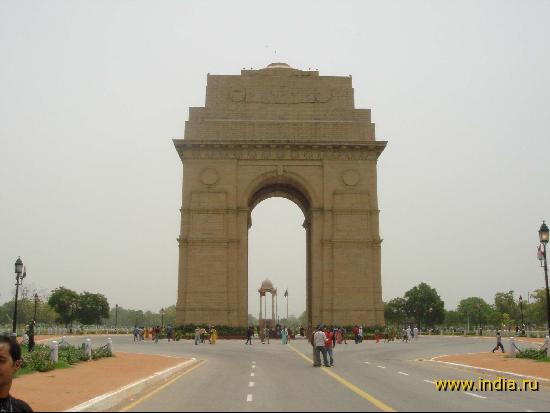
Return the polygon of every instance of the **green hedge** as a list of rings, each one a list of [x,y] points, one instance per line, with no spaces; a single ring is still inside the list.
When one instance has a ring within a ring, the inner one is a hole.
[[[545,350],[526,349],[517,353],[516,357],[519,358],[536,360],[537,361],[550,362],[550,357],[547,356],[546,350]]]
[[[246,336],[247,327],[238,327],[218,326],[214,326],[217,332],[219,337],[232,336]],[[179,334],[180,338],[190,338],[194,337],[195,330],[197,327],[202,328],[206,328],[206,325],[198,325],[188,324],[190,325],[180,326],[175,328],[175,336],[177,340]]]
[[[51,350],[49,346],[43,345],[36,345],[33,352],[29,352],[25,349],[22,356],[22,367],[19,375],[35,372],[45,372],[60,368],[64,368],[77,363],[89,360],[83,347],[77,347],[66,344],[59,346],[58,355],[58,363],[53,363],[50,358]],[[112,353],[105,346],[96,349],[92,349],[92,359],[98,359],[112,356]]]

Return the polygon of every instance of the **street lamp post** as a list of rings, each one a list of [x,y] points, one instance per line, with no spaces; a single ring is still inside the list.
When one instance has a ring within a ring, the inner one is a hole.
[[[118,322],[118,304],[116,304],[115,309],[115,329],[117,328]]]
[[[16,291],[15,300],[13,321],[12,330],[12,335],[16,335],[17,321],[18,299],[18,290],[20,285],[22,285],[22,281],[26,276],[26,271],[22,261],[19,256],[15,263],[16,285]]]
[[[39,299],[39,297],[37,293],[35,293],[34,296],[34,308],[33,321],[37,322],[36,321],[37,313],[37,307]]]
[[[482,336],[482,332],[481,317],[481,305],[480,301],[477,305],[478,309],[478,316],[479,328],[480,336]]]
[[[539,230],[539,239],[542,245],[542,258],[545,277],[546,289],[547,318],[548,333],[550,336],[550,294],[548,276],[547,253],[547,246],[550,236],[549,229],[544,220]]]
[[[523,306],[522,308],[523,300],[521,294],[519,297],[520,310],[521,314],[521,319],[522,331],[524,327],[524,323]]]
[[[164,327],[164,308],[161,308],[161,312],[160,310],[161,316],[161,327]]]

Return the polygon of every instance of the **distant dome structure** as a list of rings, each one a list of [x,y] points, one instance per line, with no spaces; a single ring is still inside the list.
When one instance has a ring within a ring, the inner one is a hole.
[[[279,62],[275,62],[268,65],[267,68],[285,68],[289,69],[292,67],[286,63]]]
[[[264,290],[273,290],[274,288],[273,283],[267,278],[262,282],[261,289]]]

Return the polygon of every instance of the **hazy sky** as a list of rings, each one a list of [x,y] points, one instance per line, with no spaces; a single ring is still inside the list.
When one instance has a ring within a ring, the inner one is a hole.
[[[537,231],[543,218],[550,218],[550,1],[358,2],[92,1],[1,1],[0,7],[0,302],[8,300],[13,290],[13,263],[20,254],[28,267],[27,283],[44,290],[62,285],[81,291],[103,292],[113,305],[154,310],[176,302],[178,238],[182,164],[170,139],[182,137],[189,107],[204,105],[206,74],[239,74],[242,67],[261,68],[274,61],[283,61],[299,69],[318,68],[321,75],[352,75],[357,108],[371,108],[378,139],[390,141],[378,163],[384,299],[391,299],[422,281],[436,287],[450,309],[463,297],[475,295],[491,299],[496,291],[514,290],[524,295],[544,284],[543,275],[536,259]],[[291,288],[291,313],[299,314],[305,307],[305,242],[300,209],[285,200],[271,199],[259,205],[253,212],[254,225],[251,230],[250,290],[257,289],[263,278],[270,277],[280,289]],[[258,313],[257,295],[252,294],[250,312]],[[275,254],[268,253],[268,246],[278,248]]]

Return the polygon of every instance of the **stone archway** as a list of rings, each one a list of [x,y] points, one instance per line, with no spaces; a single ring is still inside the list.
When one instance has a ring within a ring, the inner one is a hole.
[[[369,110],[354,108],[351,77],[321,77],[317,71],[300,71],[283,64],[275,64],[259,70],[243,70],[240,76],[208,75],[206,105],[202,108],[191,108],[184,139],[173,141],[184,165],[181,217],[177,323],[247,326],[248,232],[251,211],[257,203],[271,196],[282,196],[295,202],[304,212],[307,235],[307,306],[309,323],[383,325],[377,190],[376,163],[387,142],[376,141]]]
[[[278,174],[280,175],[264,177],[261,185],[255,185],[248,202],[248,229],[252,226],[251,215],[254,208],[261,202],[266,199],[273,197],[280,197],[285,198],[295,203],[302,211],[304,215],[304,219],[303,226],[306,232],[306,309],[308,324],[311,325],[313,317],[312,300],[313,293],[312,292],[311,261],[312,258],[310,237],[311,233],[312,199],[305,187],[296,182],[293,178],[289,178],[282,173]],[[248,282],[248,261],[247,265],[241,269],[242,273],[246,275],[246,282]],[[247,237],[245,241],[248,257],[248,230]]]

